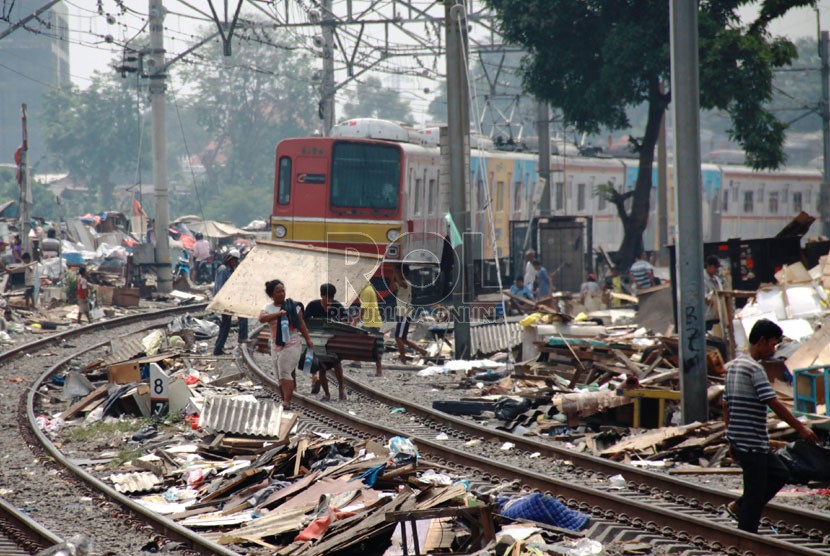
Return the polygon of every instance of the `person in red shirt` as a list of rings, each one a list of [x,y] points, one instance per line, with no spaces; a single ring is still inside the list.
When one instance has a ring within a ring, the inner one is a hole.
[[[90,313],[89,297],[90,289],[88,281],[86,277],[87,271],[85,266],[80,266],[78,272],[78,277],[77,281],[76,294],[78,306],[78,322],[80,325],[82,316],[85,315],[90,324],[92,320]]]

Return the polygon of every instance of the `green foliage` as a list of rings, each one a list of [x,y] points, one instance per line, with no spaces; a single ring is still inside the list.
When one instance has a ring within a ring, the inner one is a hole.
[[[143,120],[136,109],[136,93],[133,82],[124,82],[114,72],[110,74],[96,73],[90,86],[83,91],[73,84],[50,90],[44,97],[44,105],[40,117],[49,124],[44,126],[45,143],[50,153],[77,183],[85,184],[90,190],[85,209],[94,211],[113,208],[113,192],[117,176],[134,173],[139,147],[140,126]],[[147,157],[150,149],[150,140],[144,140],[142,147],[142,157]],[[149,134],[145,132],[144,138],[149,138]]]
[[[253,218],[261,218],[270,213],[275,163],[275,146],[283,138],[310,135],[317,124],[317,102],[319,95],[311,83],[312,70],[309,58],[285,34],[263,30],[259,35],[270,33],[269,41],[234,41],[233,57],[223,58],[221,45],[214,42],[199,51],[200,62],[196,65],[178,67],[177,74],[185,85],[178,99],[191,154],[199,156],[206,170],[197,184],[206,215],[243,224]],[[190,175],[183,176],[182,189],[194,196]],[[185,201],[191,205],[199,205],[195,198]]]
[[[261,185],[238,185],[225,187],[220,193],[211,197],[204,207],[206,218],[229,220],[243,225],[255,218],[263,218],[268,219],[271,213],[273,190],[271,184]]]
[[[640,170],[629,212],[620,211],[625,233],[621,247],[622,263],[625,268],[642,247],[642,235],[648,220],[651,169],[660,122],[671,95],[661,92],[660,85],[670,82],[669,2],[661,0],[486,0],[496,10],[500,28],[507,40],[524,47],[529,53],[523,60],[524,86],[529,92],[561,109],[566,123],[595,134],[602,128],[623,129],[629,126],[627,110],[644,102],[649,106],[642,135],[637,140]],[[790,63],[796,54],[795,46],[787,40],[770,37],[766,29],[768,23],[793,7],[814,4],[809,0],[765,0],[760,3],[760,17],[748,25],[741,24],[737,9],[747,2],[731,0],[712,0],[700,3],[699,22],[701,107],[726,111],[731,119],[730,137],[745,149],[749,163],[757,168],[775,168],[784,162],[783,146],[785,126],[767,108],[772,96],[773,69]],[[623,199],[613,199],[620,208]]]
[[[407,122],[412,121],[411,108],[409,102],[401,98],[397,91],[384,87],[381,80],[376,77],[369,77],[357,83],[356,92],[352,97],[353,101],[344,104],[344,118],[348,119],[365,117]]]
[[[60,218],[60,208],[48,187],[34,180],[30,176],[29,186],[32,193],[32,204],[29,211],[31,216],[43,218],[49,220],[56,220]],[[7,168],[0,168],[0,203],[10,200],[19,200],[19,186],[17,182],[15,169]]]
[[[67,300],[67,304],[73,304],[77,303],[77,289],[78,275],[74,272],[67,272],[64,277],[64,290]]]
[[[127,433],[131,434],[134,433],[151,422],[149,419],[121,419],[109,422],[98,421],[87,426],[75,427],[70,430],[69,437],[72,441],[80,442],[101,441],[117,440],[122,438]]]

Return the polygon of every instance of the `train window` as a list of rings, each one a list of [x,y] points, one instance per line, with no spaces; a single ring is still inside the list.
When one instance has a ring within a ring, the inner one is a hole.
[[[478,209],[482,211],[486,208],[487,201],[484,181],[479,177],[477,184]]]
[[[421,178],[416,178],[415,181],[414,208],[414,215],[421,215],[422,213],[423,201],[422,203],[423,195],[423,187],[422,189],[423,181]]]
[[[504,195],[505,183],[502,181],[496,181],[496,211],[500,212],[504,211]]]
[[[397,210],[401,175],[401,154],[397,147],[383,145],[340,142],[334,144],[331,183],[331,203],[332,207],[383,209]]]
[[[435,214],[435,201],[438,194],[436,186],[436,179],[429,179],[428,200],[428,214]]]
[[[802,192],[793,192],[793,211],[799,214],[802,210]]]
[[[517,212],[521,211],[523,196],[522,194],[524,189],[523,185],[521,181],[516,181],[514,184],[514,189],[513,200],[514,198],[513,207],[513,211]]]
[[[578,184],[577,189],[577,211],[585,211],[585,188],[586,188],[585,184]]]
[[[598,190],[596,192],[598,199],[598,211],[602,211],[606,210],[607,200],[607,199],[604,193]]]
[[[753,213],[754,205],[754,191],[745,191],[744,194],[744,213]]]
[[[278,191],[277,200],[278,204],[285,205],[289,204],[290,200],[290,194],[292,174],[292,160],[288,157],[281,157],[279,164]]]
[[[555,183],[555,200],[556,210],[563,210],[564,206],[564,183],[560,181]]]
[[[778,214],[778,207],[779,199],[778,192],[770,192],[768,198],[768,209],[770,214]]]
[[[729,207],[729,195],[727,190],[723,190],[722,200],[722,204],[721,209],[722,213],[728,213]]]

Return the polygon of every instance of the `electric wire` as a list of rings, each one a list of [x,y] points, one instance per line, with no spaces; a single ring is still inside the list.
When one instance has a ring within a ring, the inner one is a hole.
[[[197,186],[195,174],[191,161],[191,156],[178,105],[175,95],[169,95],[172,97],[183,142],[187,159],[188,167],[190,171],[194,191],[196,196],[203,222],[207,221],[206,220],[205,214],[198,187]]]

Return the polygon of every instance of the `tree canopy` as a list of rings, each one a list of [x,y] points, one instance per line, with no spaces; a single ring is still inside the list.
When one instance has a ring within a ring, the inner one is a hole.
[[[242,224],[254,218],[261,218],[269,214],[273,187],[276,143],[285,138],[309,135],[318,126],[316,94],[310,78],[312,71],[308,55],[280,33],[262,30],[256,40],[235,41],[232,57],[223,57],[221,43],[215,42],[199,51],[198,61],[180,67],[177,73],[183,84],[179,97],[189,117],[194,118],[200,141],[189,145],[190,155],[197,155],[204,167],[201,190],[206,217],[232,220]],[[227,202],[229,189],[246,202],[235,201],[232,215]]]
[[[119,175],[134,174],[138,160],[149,156],[150,147],[149,134],[145,133],[140,154],[142,115],[136,104],[136,91],[134,83],[124,81],[114,73],[110,74],[96,73],[90,86],[83,91],[73,84],[50,90],[44,97],[42,114],[45,143],[50,154],[75,182],[85,184],[89,189],[86,210],[114,209],[113,191]]]
[[[343,108],[344,118],[348,119],[366,117],[408,122],[412,120],[411,109],[409,102],[401,98],[397,91],[384,87],[381,80],[373,75],[357,83],[356,92],[351,101],[346,103]]]
[[[524,47],[528,52],[522,63],[523,81],[526,90],[561,110],[566,123],[580,130],[595,133],[602,127],[613,130],[629,127],[627,109],[647,102],[648,113],[642,134],[636,138],[640,169],[635,187],[630,191],[605,190],[623,222],[624,234],[619,254],[619,264],[626,269],[643,248],[642,235],[648,222],[654,152],[661,120],[670,101],[670,39],[669,2],[662,0],[486,0],[496,11],[500,29],[507,40]],[[767,108],[772,96],[773,69],[789,64],[796,56],[795,46],[788,40],[770,36],[767,25],[793,7],[813,5],[813,0],[762,0],[758,17],[752,22],[742,23],[737,9],[752,2],[745,0],[712,0],[699,3],[700,107],[726,111],[732,120],[728,135],[746,151],[748,164],[756,168],[776,168],[784,162],[785,125]]]

